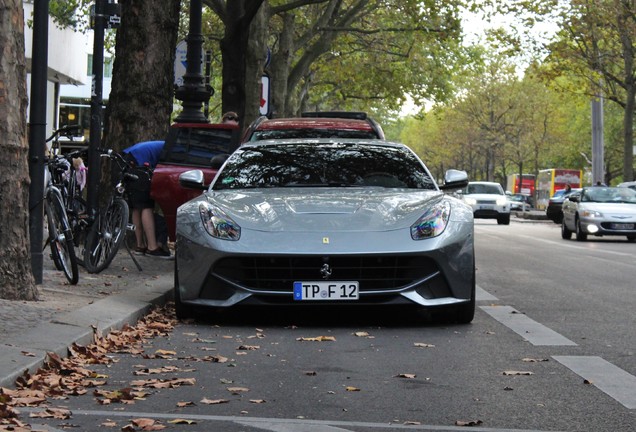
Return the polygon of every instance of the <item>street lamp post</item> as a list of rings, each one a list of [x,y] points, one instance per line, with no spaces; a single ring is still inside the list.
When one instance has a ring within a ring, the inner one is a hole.
[[[202,107],[204,102],[208,101],[213,92],[211,87],[205,85],[204,77],[201,71],[202,67],[202,52],[203,38],[201,30],[202,26],[202,0],[191,0],[190,5],[190,12],[189,33],[186,39],[187,43],[186,63],[186,72],[183,77],[183,85],[178,88],[175,93],[176,98],[183,102],[183,110],[175,120],[177,123],[207,123],[208,121],[202,111]]]
[[[29,226],[31,257],[31,265],[35,283],[42,284],[43,280],[43,254],[42,250],[43,236],[44,167],[46,131],[46,100],[48,52],[48,13],[49,9],[48,0],[36,0],[34,3],[32,57],[29,134],[29,166],[31,183],[29,189]]]

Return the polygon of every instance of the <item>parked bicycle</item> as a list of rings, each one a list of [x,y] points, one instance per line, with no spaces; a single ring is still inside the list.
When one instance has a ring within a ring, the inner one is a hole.
[[[134,226],[128,223],[129,219],[129,209],[126,199],[126,188],[129,183],[138,179],[138,175],[132,173],[132,168],[126,160],[119,153],[109,150],[101,150],[101,156],[110,158],[116,168],[112,173],[117,178],[107,206],[100,210],[95,220],[91,225],[85,241],[84,266],[90,273],[98,273],[109,266],[125,239],[127,230],[134,230]],[[140,268],[136,260],[135,265]]]
[[[44,209],[46,217],[48,233],[47,243],[51,250],[51,257],[57,269],[63,271],[70,284],[77,284],[79,277],[78,262],[75,254],[72,231],[67,215],[63,197],[60,187],[63,187],[58,180],[69,170],[68,161],[63,157],[54,154],[46,159],[45,176]],[[65,128],[56,131],[48,138],[47,142],[66,132]]]

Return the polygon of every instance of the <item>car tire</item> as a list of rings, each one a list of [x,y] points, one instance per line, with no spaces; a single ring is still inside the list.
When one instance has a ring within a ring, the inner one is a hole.
[[[472,322],[474,318],[476,303],[476,280],[475,263],[473,258],[473,266],[472,285],[471,296],[470,301],[461,305],[456,307],[455,312],[455,321],[460,324],[468,324]]]
[[[183,304],[181,301],[180,293],[178,288],[179,284],[178,279],[177,260],[175,255],[174,283],[174,295],[175,311],[177,319],[182,320],[194,317],[194,309],[190,306]]]
[[[510,214],[504,214],[506,215],[501,215],[497,217],[497,223],[500,225],[509,225],[510,223]]]
[[[572,235],[572,231],[568,229],[566,225],[564,220],[562,220],[561,223],[561,235],[562,239],[568,240],[571,239]]]
[[[627,241],[631,243],[636,242],[636,235],[628,235],[627,237]]]
[[[576,233],[576,240],[579,241],[586,241],[587,239],[587,234],[583,232],[581,226],[580,221],[577,217],[575,221]]]

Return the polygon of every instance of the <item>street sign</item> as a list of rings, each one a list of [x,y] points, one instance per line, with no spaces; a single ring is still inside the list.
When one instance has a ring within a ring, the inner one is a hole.
[[[270,114],[270,103],[269,105],[270,97],[270,79],[269,75],[265,74],[261,78],[261,92],[259,112],[260,114],[265,116]]]
[[[186,72],[187,64],[187,41],[183,40],[177,44],[176,49],[176,53],[174,67],[174,73],[175,79],[174,83],[176,87],[181,87],[184,83],[183,78]],[[201,54],[201,73],[203,73],[203,60],[205,57],[203,48]]]

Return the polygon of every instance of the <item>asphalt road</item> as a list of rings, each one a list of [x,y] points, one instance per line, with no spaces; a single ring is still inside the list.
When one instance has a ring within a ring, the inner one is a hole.
[[[74,413],[69,420],[39,419],[30,422],[48,430],[92,430],[113,428],[118,431],[134,419],[147,418],[166,426],[168,430],[190,431],[359,432],[411,430],[422,431],[594,431],[636,431],[635,284],[636,245],[621,239],[593,239],[585,243],[561,240],[558,226],[550,223],[514,222],[508,226],[477,220],[475,230],[477,254],[478,311],[471,325],[455,325],[426,321],[411,313],[370,310],[360,315],[338,310],[290,314],[283,310],[269,310],[262,313],[243,312],[219,318],[178,324],[169,336],[146,340],[143,355],[116,354],[117,363],[90,367],[108,382],[101,391],[142,386],[147,395],[130,403],[97,403],[105,397],[92,393],[52,402],[54,406],[68,408]],[[144,386],[135,380],[173,380],[177,377],[187,383],[171,388]]]

